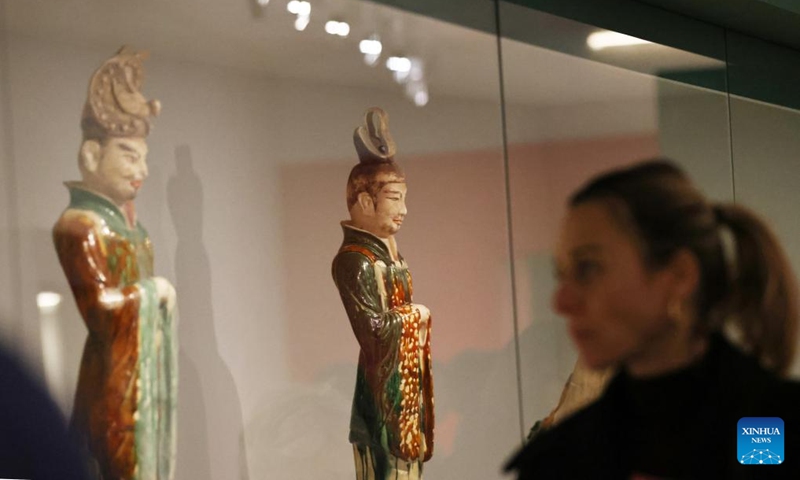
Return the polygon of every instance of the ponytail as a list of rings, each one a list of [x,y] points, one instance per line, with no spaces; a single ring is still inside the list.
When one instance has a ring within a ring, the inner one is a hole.
[[[735,257],[730,266],[732,270],[731,283],[726,304],[728,315],[741,335],[742,346],[759,360],[764,367],[785,376],[795,354],[798,323],[798,305],[796,281],[784,251],[771,229],[750,210],[735,204],[716,204],[713,209],[720,228],[730,230],[735,246]]]

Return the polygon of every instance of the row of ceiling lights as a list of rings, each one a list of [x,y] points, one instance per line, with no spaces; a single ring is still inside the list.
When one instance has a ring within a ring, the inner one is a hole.
[[[386,58],[385,67],[391,72],[395,81],[405,87],[406,96],[412,100],[417,106],[425,106],[429,100],[427,84],[424,78],[424,68],[420,59],[397,55]],[[286,8],[288,12],[296,16],[294,26],[297,31],[304,31],[310,23],[312,4],[306,0],[290,0],[287,4]],[[359,42],[359,50],[364,56],[365,63],[371,66],[377,65],[383,51],[383,45],[378,34],[375,33]],[[325,23],[325,30],[328,34],[341,37],[348,37],[351,29],[347,21],[330,20]],[[256,0],[262,8],[269,4],[270,0]]]

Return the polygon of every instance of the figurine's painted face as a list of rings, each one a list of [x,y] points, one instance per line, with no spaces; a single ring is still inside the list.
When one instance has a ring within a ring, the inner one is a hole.
[[[82,151],[84,158],[84,167],[87,174],[83,180],[87,185],[108,197],[117,205],[121,206],[135,198],[144,181],[148,175],[146,160],[148,149],[144,138],[119,138],[111,137],[103,144],[91,140],[86,142]]]
[[[382,236],[391,236],[398,232],[407,213],[406,203],[407,185],[404,183],[387,183],[377,195],[375,210],[376,224],[377,230],[381,232]]]
[[[359,199],[363,212],[360,221],[360,227],[381,238],[389,238],[399,231],[407,212],[406,203],[407,185],[403,182],[391,182],[384,185],[373,200],[366,191],[362,193]]]
[[[589,202],[571,208],[563,222],[556,250],[556,265],[558,285],[553,297],[553,308],[567,320],[569,332],[585,363],[594,369],[620,364],[631,365],[663,356],[666,347],[674,336],[674,325],[668,313],[668,305],[676,286],[669,268],[652,270],[646,266],[635,236],[619,227],[619,222],[603,202]]]

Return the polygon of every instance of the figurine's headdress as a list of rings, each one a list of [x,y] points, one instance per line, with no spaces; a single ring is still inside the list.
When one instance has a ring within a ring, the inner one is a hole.
[[[395,181],[404,181],[405,176],[402,170],[394,160],[396,146],[388,130],[388,115],[381,108],[373,107],[366,111],[363,125],[356,128],[353,137],[356,150],[359,156],[359,162],[351,171],[347,185],[347,204],[350,209],[357,201],[358,195],[363,192],[368,192],[374,199],[388,181],[378,179],[379,174],[386,174]]]
[[[391,162],[396,152],[396,146],[392,138],[388,129],[388,116],[385,111],[378,107],[371,107],[365,114],[364,124],[356,128],[354,132],[354,143],[361,163],[378,162]]]
[[[148,56],[148,52],[135,52],[124,45],[118,52],[95,71],[90,81],[87,99],[82,114],[81,124],[84,139],[99,139],[107,137],[146,137],[150,129],[150,117],[158,116],[161,106],[157,100],[147,100],[140,91],[144,79],[143,62]]]

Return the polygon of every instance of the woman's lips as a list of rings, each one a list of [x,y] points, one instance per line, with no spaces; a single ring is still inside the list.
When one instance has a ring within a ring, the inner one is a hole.
[[[142,181],[138,180],[136,181],[132,181],[130,182],[131,186],[138,190],[142,185]]]
[[[589,339],[594,336],[594,335],[591,329],[578,327],[573,325],[569,326],[569,332],[571,336],[576,342]]]

